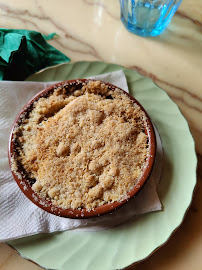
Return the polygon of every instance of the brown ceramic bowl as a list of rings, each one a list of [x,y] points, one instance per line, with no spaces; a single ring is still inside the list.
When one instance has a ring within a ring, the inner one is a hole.
[[[124,91],[125,90],[119,89],[126,95],[135,103],[139,106],[146,115],[144,125],[145,132],[148,136],[149,142],[149,153],[145,165],[143,169],[142,175],[138,182],[131,191],[127,193],[127,199],[124,200],[102,205],[91,210],[83,209],[82,210],[76,209],[65,209],[55,206],[47,199],[39,197],[37,193],[33,191],[31,187],[33,184],[26,177],[22,167],[19,163],[18,166],[17,173],[11,170],[14,178],[22,192],[36,205],[46,211],[52,214],[63,217],[72,218],[87,218],[94,217],[109,213],[124,205],[138,193],[142,188],[148,179],[151,173],[154,163],[155,159],[156,147],[156,140],[154,131],[153,126],[150,119],[148,115],[144,109],[137,100]],[[17,143],[14,137],[14,128],[21,123],[21,116],[23,115],[28,116],[33,107],[33,103],[42,97],[46,97],[50,95],[56,87],[65,84],[77,85],[90,80],[84,79],[77,80],[64,81],[53,85],[43,90],[34,97],[23,107],[21,111],[18,115],[13,125],[9,141],[9,149],[8,154],[10,167],[12,164],[12,159],[16,157],[17,153],[16,149]],[[110,90],[115,90],[116,86],[103,82],[104,83],[109,86]]]

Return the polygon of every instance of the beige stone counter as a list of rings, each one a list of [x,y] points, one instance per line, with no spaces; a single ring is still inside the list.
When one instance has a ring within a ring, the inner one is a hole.
[[[172,99],[176,102],[187,120],[196,143],[197,153],[202,155],[202,4],[201,0],[184,0],[166,31],[158,37],[150,38],[144,38],[131,34],[125,29],[120,20],[118,0],[72,0],[17,0],[0,0],[0,15],[2,28],[21,28],[39,31],[45,34],[55,32],[60,36],[49,43],[70,57],[73,62],[83,60],[93,61],[97,60],[119,64],[136,70],[142,74],[149,77],[169,94]],[[174,234],[168,242],[147,260],[129,268],[129,269],[154,270],[186,270],[190,269],[201,270],[202,261],[201,257],[202,251],[202,210],[201,203],[202,159],[199,155],[198,181],[193,202],[180,229]],[[9,247],[1,242],[0,247],[0,270],[25,269],[40,269],[39,267],[21,258]]]

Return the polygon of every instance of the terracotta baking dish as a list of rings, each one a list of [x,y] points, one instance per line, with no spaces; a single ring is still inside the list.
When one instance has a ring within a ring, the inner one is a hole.
[[[137,100],[124,91],[125,90],[119,89],[126,95],[135,103],[142,109],[146,116],[144,124],[145,133],[148,135],[149,143],[149,153],[145,165],[143,169],[142,175],[138,182],[134,187],[127,195],[127,199],[124,200],[102,205],[91,210],[83,209],[77,210],[69,209],[65,209],[55,206],[47,199],[42,198],[35,192],[31,189],[32,183],[25,176],[22,166],[19,163],[18,165],[17,173],[11,170],[14,178],[19,187],[24,194],[36,205],[46,211],[52,214],[63,217],[72,218],[87,218],[94,217],[109,213],[115,210],[125,204],[136,195],[141,189],[144,185],[148,179],[151,173],[154,163],[155,159],[156,147],[156,142],[154,130],[152,124],[148,115],[144,108],[139,104]],[[57,87],[64,84],[73,85],[77,85],[89,81],[86,79],[80,79],[74,80],[64,81],[53,85],[45,89],[39,93],[34,97],[23,107],[21,111],[18,115],[13,125],[9,141],[9,148],[8,153],[10,166],[12,165],[11,160],[16,157],[17,153],[16,148],[16,143],[13,132],[16,125],[20,125],[22,115],[28,116],[30,111],[32,110],[33,103],[42,97],[46,97],[50,95],[54,90]],[[109,86],[111,90],[115,90],[116,86],[103,82]]]

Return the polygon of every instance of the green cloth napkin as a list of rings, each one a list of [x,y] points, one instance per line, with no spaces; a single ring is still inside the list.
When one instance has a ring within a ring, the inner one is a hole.
[[[0,29],[0,80],[17,80],[15,81],[23,80],[32,74],[44,68],[70,61],[70,59],[52,46],[45,41],[51,39],[57,34],[53,33],[47,36],[35,31],[22,30],[10,29]]]

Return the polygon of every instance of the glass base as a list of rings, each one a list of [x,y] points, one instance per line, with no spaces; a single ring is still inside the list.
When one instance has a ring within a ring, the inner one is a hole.
[[[166,28],[170,22],[169,20],[166,24],[165,24],[155,28],[150,29],[142,28],[138,27],[131,23],[126,21],[124,17],[122,15],[121,19],[123,23],[127,30],[133,33],[134,34],[145,37],[156,36],[160,35]]]

